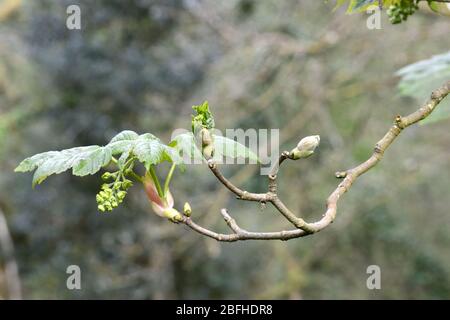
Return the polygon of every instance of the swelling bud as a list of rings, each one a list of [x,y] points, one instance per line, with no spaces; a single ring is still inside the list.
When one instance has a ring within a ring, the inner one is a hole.
[[[202,147],[202,153],[205,158],[208,159],[212,158],[214,155],[214,144],[213,137],[209,130],[205,128],[203,128],[199,133],[201,143]]]
[[[173,222],[180,222],[183,220],[182,216],[176,209],[172,208],[167,208],[163,209],[163,216],[164,216]]]
[[[185,215],[185,216],[190,217],[192,212],[192,210],[190,204],[187,202],[186,201],[184,205],[184,209],[183,211]]]
[[[300,140],[296,148],[292,149],[290,153],[290,157],[294,160],[297,160],[302,158],[306,158],[312,155],[319,144],[320,142],[320,137],[319,135],[315,135],[313,136],[309,136],[304,138]]]

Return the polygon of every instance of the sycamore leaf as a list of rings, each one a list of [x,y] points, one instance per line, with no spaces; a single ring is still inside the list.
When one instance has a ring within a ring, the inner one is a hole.
[[[111,161],[112,154],[108,147],[92,146],[87,146],[85,147],[79,147],[68,149],[61,151],[51,151],[39,154],[26,159],[14,170],[17,172],[26,172],[36,169],[33,178],[33,186],[42,182],[49,176],[53,174],[59,174],[73,167],[73,174],[75,175],[82,176],[95,173],[103,166],[107,164]]]
[[[242,144],[234,140],[222,136],[214,135],[213,134],[214,140],[215,157],[220,156],[234,158],[240,158],[249,159],[259,163],[259,159],[257,155],[248,148]]]
[[[112,152],[110,148],[106,147],[101,147],[93,151],[88,155],[84,158],[80,160],[77,164],[73,166],[73,174],[77,176],[83,176],[95,174],[97,172],[103,167],[107,165],[111,161],[112,157]]]
[[[173,146],[183,158],[186,164],[191,163],[201,163],[204,159],[204,158],[199,148],[197,147],[193,133],[189,132],[181,134],[174,137],[169,146]]]
[[[213,135],[214,145],[214,158],[217,160],[222,157],[237,158],[247,158],[256,162],[260,162],[258,156],[253,152],[242,144],[234,140],[218,135]],[[202,153],[196,143],[194,135],[191,133],[183,133],[175,137],[170,144],[172,146],[179,151],[180,154],[184,156],[184,160],[186,164],[197,163],[204,160]]]
[[[161,143],[159,139],[156,139],[150,136],[143,135],[136,139],[132,151],[141,162],[145,164],[146,168],[148,168],[152,165],[155,165],[164,161],[173,161],[168,147]]]
[[[72,168],[72,174],[78,176],[83,176],[95,174],[103,167],[109,164],[113,156],[121,154],[119,161],[119,166],[123,166],[129,157],[133,155],[147,167],[165,161],[181,163],[181,159],[175,149],[162,143],[159,139],[150,133],[139,135],[132,131],[123,131],[117,135],[105,146],[96,146],[98,145],[79,147],[58,151],[51,151],[38,154],[23,160],[15,170],[17,172],[24,172],[36,170],[33,177],[33,186],[42,182],[49,176],[53,174],[58,174]]]
[[[124,130],[111,139],[112,140],[108,143],[111,144],[121,141],[127,141],[136,140],[139,136],[136,132],[129,130]]]
[[[122,153],[123,156],[121,162],[125,162],[129,155],[134,154],[147,168],[151,165],[155,165],[161,162],[166,161],[180,163],[181,160],[176,151],[171,147],[164,144],[155,136],[153,134],[147,133],[140,135],[132,131],[127,130],[120,133],[113,138],[108,145],[113,150],[113,154]]]

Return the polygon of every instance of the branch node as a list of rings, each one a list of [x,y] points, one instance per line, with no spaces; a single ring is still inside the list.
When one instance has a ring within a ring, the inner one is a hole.
[[[210,158],[207,162],[208,165],[210,169],[216,169],[216,165],[214,161],[211,159]]]
[[[397,127],[399,130],[403,130],[406,127],[403,120],[404,120],[402,116],[398,115],[397,115],[395,119],[395,123]]]
[[[235,220],[230,216],[225,208],[223,208],[222,210],[221,208],[221,213],[225,221],[230,228],[235,234],[240,235],[244,233],[237,224]]]
[[[346,177],[347,175],[347,171],[337,171],[339,172],[335,172],[335,177],[339,179],[342,179]]]
[[[228,213],[226,209],[224,208],[222,209],[220,210],[222,211],[220,211],[226,223],[227,221],[227,223],[232,219],[231,217]]]
[[[441,98],[442,94],[440,90],[438,89],[436,90],[434,90],[431,94],[431,99],[436,100]]]
[[[240,199],[245,200],[248,196],[249,192],[245,190],[243,192],[239,197]]]
[[[384,151],[383,150],[381,146],[377,143],[374,148],[374,152],[380,154]]]

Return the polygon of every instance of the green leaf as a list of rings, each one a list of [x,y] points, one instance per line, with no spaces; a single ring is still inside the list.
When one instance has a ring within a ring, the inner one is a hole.
[[[258,163],[260,162],[258,156],[248,148],[242,144],[234,140],[221,136],[213,135],[214,139],[214,143],[215,153],[214,157],[219,156],[234,158],[247,158],[254,161]]]
[[[37,168],[33,177],[33,187],[37,184],[39,184],[45,180],[49,175],[61,173],[73,167],[73,174],[75,175],[82,176],[95,173],[103,166],[109,163],[111,160],[112,154],[108,147],[92,146],[87,146],[85,147],[78,147],[60,151],[52,151],[39,154],[26,159],[14,170],[17,172],[22,172],[31,171]]]
[[[214,157],[217,161],[220,157],[239,158],[247,158],[259,163],[259,159],[257,155],[249,149],[240,143],[234,140],[221,136],[213,135],[215,153]],[[173,146],[184,158],[186,164],[198,163],[205,160],[199,148],[196,143],[194,135],[191,133],[183,133],[175,137],[169,145]],[[187,161],[186,156],[189,160]]]
[[[52,156],[50,155],[55,154],[58,152],[54,151],[51,151],[39,154],[38,154],[28,158],[22,161],[19,165],[14,171],[17,172],[26,172],[31,171],[37,168],[40,164],[44,162],[46,158]]]
[[[85,158],[79,161],[73,168],[73,174],[77,176],[83,176],[95,174],[97,172],[103,167],[107,165],[111,161],[112,157],[112,153],[110,148],[106,147],[102,147],[96,150],[91,153]]]
[[[125,141],[136,140],[139,136],[136,132],[128,130],[124,130],[111,139],[112,140],[108,143],[111,144],[112,144],[119,141]]]
[[[437,13],[438,11],[439,13],[439,4],[435,2],[431,1],[428,1],[428,5],[431,10]]]
[[[176,151],[172,148],[164,144],[155,136],[153,134],[147,133],[140,135],[132,131],[127,130],[120,133],[113,138],[108,145],[112,150],[113,154],[120,153],[128,155],[122,158],[122,162],[126,160],[130,154],[134,154],[137,158],[147,166],[154,165],[164,161],[179,163],[181,160]]]
[[[204,160],[204,158],[199,148],[197,147],[193,133],[189,132],[187,133],[179,134],[173,139],[169,145],[174,147],[178,152],[182,156],[191,160],[184,162],[189,163],[200,162]]]
[[[138,157],[139,161],[143,162],[146,166],[158,164],[164,160],[164,152],[165,150],[163,144],[157,139],[145,136],[140,136],[136,141],[135,139],[135,144],[133,149],[133,153]]]
[[[372,4],[375,2],[379,2],[375,0],[355,0],[353,4],[353,10],[357,10],[367,5]]]
[[[429,1],[428,4],[429,8],[436,13],[448,15],[450,12],[450,6],[448,6],[448,3],[432,1]]]
[[[98,145],[72,148],[60,151],[51,151],[38,154],[23,160],[15,170],[17,172],[24,172],[36,170],[33,179],[33,186],[42,182],[49,176],[53,174],[58,174],[72,168],[72,173],[77,176],[84,176],[94,174],[111,161],[113,155],[122,154],[119,161],[122,166],[131,155],[135,155],[147,167],[151,165],[155,165],[163,161],[181,163],[181,159],[178,154],[177,150],[169,146],[165,145],[157,138],[153,135],[148,133],[140,135],[132,131],[123,131],[114,137],[107,146],[96,146]]]
[[[398,87],[400,94],[414,98],[421,102],[428,98],[432,91],[450,79],[450,52],[437,55],[429,59],[423,60],[407,66],[397,71],[396,75],[401,77]],[[446,119],[450,117],[450,103],[449,99],[445,99],[433,113],[425,119],[420,122],[423,124],[432,123]]]
[[[176,164],[181,164],[183,163],[182,159],[176,149],[170,146],[164,145],[164,160],[169,161],[167,162],[172,162]]]

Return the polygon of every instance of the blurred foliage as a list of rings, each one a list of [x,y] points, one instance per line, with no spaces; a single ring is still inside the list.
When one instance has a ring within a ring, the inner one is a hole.
[[[419,100],[419,102],[427,98],[433,90],[437,88],[450,78],[450,52],[434,56],[432,58],[417,62],[398,70],[397,75],[401,77],[401,81],[399,83],[399,89],[402,95],[411,96]],[[440,106],[427,118],[420,123],[431,123],[445,119],[450,118],[450,101],[444,100]]]
[[[336,0],[336,8],[345,5],[347,6],[347,13],[360,12],[365,12],[372,6],[377,6],[381,9],[386,8],[386,13],[389,18],[389,21],[393,24],[398,24],[405,21],[419,10],[419,3],[425,3],[428,8],[432,11],[439,14],[450,14],[450,8],[445,1],[421,0]]]
[[[394,71],[412,63],[448,50],[449,19],[421,11],[406,23],[393,27],[384,16],[381,30],[369,30],[364,27],[366,15],[345,15],[320,1],[231,0],[227,1],[200,0],[65,1],[24,1],[0,23],[0,207],[5,211],[14,241],[25,298],[33,298],[395,298],[446,298],[450,297],[448,192],[450,184],[450,138],[446,121],[405,131],[379,166],[358,181],[341,202],[335,224],[318,235],[288,242],[249,242],[221,244],[151,214],[144,191],[132,190],[123,206],[110,215],[98,214],[93,196],[100,186],[96,179],[57,175],[32,192],[29,176],[12,173],[22,158],[48,150],[58,150],[78,145],[100,145],[123,129],[153,133],[168,140],[174,128],[188,128],[191,106],[207,98],[214,107],[217,128],[280,128],[281,149],[291,149],[303,135],[321,134],[321,146],[309,160],[285,165],[280,175],[280,195],[291,208],[310,221],[321,217],[325,199],[338,183],[332,173],[352,166],[369,156],[374,142],[383,135],[396,115],[415,111],[419,104],[411,98],[396,95]],[[218,210],[225,206],[248,230],[272,230],[290,227],[268,206],[264,210],[253,203],[240,203],[214,179],[205,166],[189,166],[184,174],[177,172],[172,188],[178,207],[187,200],[192,205],[193,219],[218,231],[227,231]],[[264,190],[266,182],[255,165],[226,167],[226,173],[234,183],[255,191]],[[66,6],[79,3],[82,14],[82,31],[65,29]],[[67,291],[65,268],[74,263],[82,269],[82,291]],[[375,263],[382,269],[382,291],[366,289],[366,268]]]

